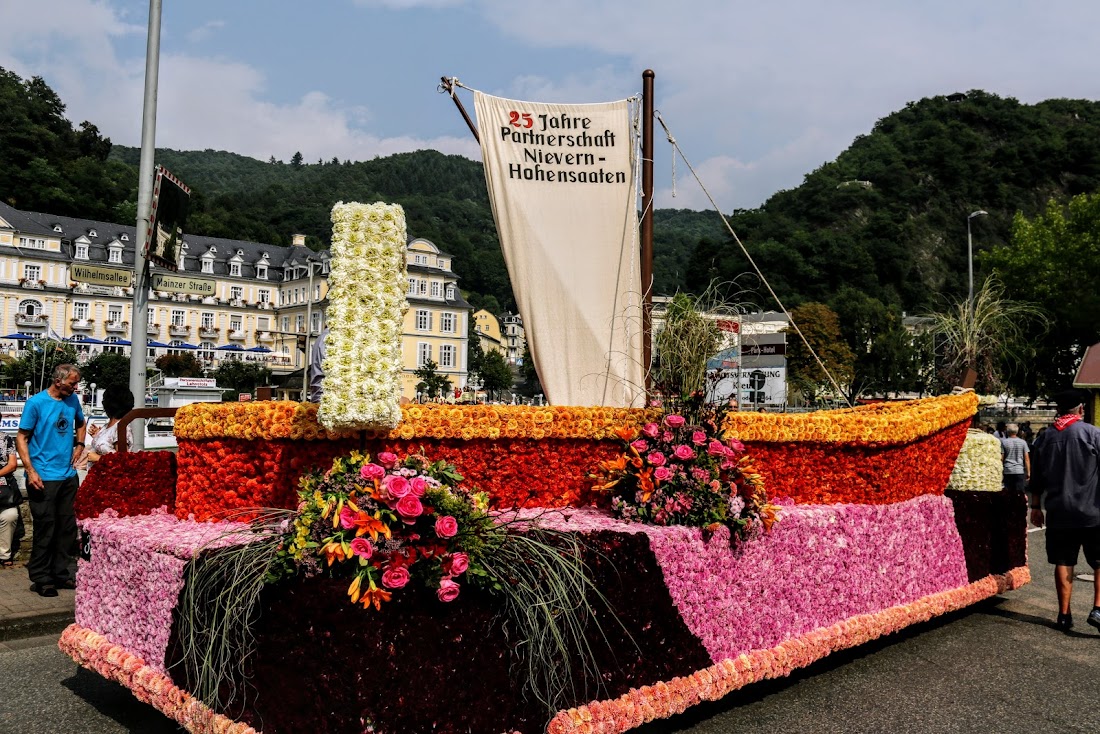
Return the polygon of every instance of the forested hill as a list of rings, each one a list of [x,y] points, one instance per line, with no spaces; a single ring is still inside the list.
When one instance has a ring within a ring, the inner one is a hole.
[[[799,188],[774,194],[760,209],[736,213],[732,224],[779,292],[794,302],[805,300],[828,301],[845,285],[912,311],[931,304],[936,294],[965,295],[967,286],[967,218],[973,211],[989,212],[971,221],[981,277],[980,253],[1010,239],[1012,219],[1017,210],[1030,217],[1042,211],[1050,199],[1100,191],[1100,102],[1056,99],[1031,106],[978,91],[921,100],[879,121],[871,133],[857,138],[838,158],[807,175]],[[723,238],[697,247],[687,274],[687,287],[698,290],[713,278],[728,279],[748,269],[746,261]]]
[[[965,294],[967,214],[981,209],[990,215],[973,219],[974,245],[979,253],[1008,240],[1014,213],[1037,214],[1050,198],[1100,190],[1100,103],[1058,99],[1031,106],[977,91],[922,100],[886,117],[833,161],[808,174],[800,187],[775,194],[761,208],[733,213],[734,228],[780,294],[791,306],[809,300],[830,301],[845,285],[911,312],[929,306],[938,294]],[[389,201],[404,205],[411,234],[428,238],[455,256],[455,267],[474,304],[508,308],[514,303],[496,236],[480,163],[427,150],[364,161],[261,161],[227,152],[160,150],[156,158],[193,188],[189,232],[289,245],[291,234],[305,233],[312,247],[327,245],[331,229],[329,213],[336,200]],[[90,122],[75,127],[64,116],[64,104],[41,79],[24,80],[0,68],[0,198],[21,209],[126,222],[135,217],[137,149],[111,145]],[[668,294],[680,288],[698,292],[713,280],[732,281],[750,268],[714,212],[658,210],[655,215],[655,292]],[[772,308],[761,290],[751,301]]]

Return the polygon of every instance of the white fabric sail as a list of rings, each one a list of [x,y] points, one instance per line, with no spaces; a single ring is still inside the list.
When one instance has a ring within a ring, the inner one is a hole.
[[[548,401],[558,405],[626,407],[644,405],[644,372],[642,364],[641,289],[637,247],[636,161],[630,101],[577,105],[535,103],[510,100],[475,92],[475,103],[486,178],[495,221],[530,350]]]

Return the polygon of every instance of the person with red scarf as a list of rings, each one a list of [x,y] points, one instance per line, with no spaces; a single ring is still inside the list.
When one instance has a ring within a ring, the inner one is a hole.
[[[1041,527],[1046,524],[1046,543],[1048,562],[1055,566],[1055,583],[1059,606],[1056,628],[1069,634],[1073,624],[1070,603],[1074,577],[1073,569],[1083,548],[1086,560],[1094,571],[1094,606],[1086,622],[1100,630],[1100,577],[1095,573],[1100,567],[1100,490],[1097,485],[1100,474],[1100,429],[1083,421],[1085,394],[1078,390],[1068,390],[1054,396],[1058,414],[1051,428],[1037,438],[1033,447],[1032,476],[1029,490],[1032,524]],[[1044,493],[1046,516],[1043,510]]]

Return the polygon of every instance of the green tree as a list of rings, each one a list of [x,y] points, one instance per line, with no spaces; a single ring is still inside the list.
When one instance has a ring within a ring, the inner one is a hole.
[[[296,152],[291,159],[290,165],[293,167],[298,168],[303,165],[303,156],[300,152]]]
[[[451,380],[438,372],[438,366],[434,361],[429,359],[414,373],[420,380],[416,387],[417,391],[430,398],[437,397],[445,397],[452,388]]]
[[[1048,330],[1028,333],[1026,343],[1017,348],[1017,369],[1010,373],[1009,382],[1019,393],[1034,397],[1051,394],[1068,386],[1087,347],[1100,341],[1100,291],[1094,285],[1100,281],[1100,194],[1081,194],[1064,203],[1051,199],[1044,212],[1030,219],[1018,212],[1013,221],[1011,244],[994,248],[982,261],[995,270],[1003,281],[1006,293],[1016,300],[1032,303],[1049,316]]]
[[[467,341],[467,370],[471,377],[477,375],[481,374],[485,353],[476,334],[472,334]]]
[[[22,356],[4,365],[3,374],[11,388],[22,391],[27,381],[31,381],[31,394],[46,388],[51,382],[52,372],[57,365],[67,363],[74,364],[78,361],[76,351],[72,344],[53,340],[37,340],[27,343]]]
[[[104,389],[114,386],[129,387],[130,358],[126,355],[114,352],[104,351],[91,358],[81,369],[84,382],[88,384],[95,383],[98,389]]]
[[[235,400],[241,392],[254,393],[257,386],[266,385],[270,382],[272,372],[268,367],[252,362],[244,362],[237,360],[224,360],[214,372],[214,376],[219,386],[230,389],[223,392],[223,400]]]
[[[485,354],[480,375],[483,389],[498,400],[502,391],[511,389],[514,381],[513,374],[504,356],[497,351],[490,351]]]
[[[544,393],[530,350],[529,345],[525,344],[521,374],[523,378],[524,386],[524,394],[530,397]]]
[[[853,398],[865,393],[876,394],[886,397],[888,393],[913,390],[916,380],[916,355],[912,337],[904,326],[901,312],[854,288],[843,288],[831,302],[831,306],[837,314],[842,335],[855,357],[850,393]]]
[[[829,375],[836,381],[842,390],[851,383],[854,373],[855,357],[842,335],[837,314],[826,305],[819,303],[806,303],[790,311],[791,319],[798,327],[821,363],[812,354],[793,327],[787,327],[787,374],[789,387],[798,392],[809,402],[815,402],[824,394],[837,392]],[[828,371],[828,375],[822,368],[822,364]]]
[[[190,352],[185,353],[160,355],[155,362],[156,367],[167,377],[201,377],[203,373],[202,363]]]

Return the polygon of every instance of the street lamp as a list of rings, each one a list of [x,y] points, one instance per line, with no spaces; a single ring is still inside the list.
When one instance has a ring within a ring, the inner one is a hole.
[[[973,257],[973,252],[971,228],[971,220],[978,216],[988,215],[988,212],[984,210],[977,210],[968,215],[967,220],[968,242],[968,264],[969,280],[968,301],[969,307],[973,312],[974,304],[974,280]]]
[[[96,388],[97,386],[95,382],[89,384],[91,396],[91,406],[94,410],[96,401]]]
[[[30,396],[31,380],[25,380],[25,399],[29,399]]]

